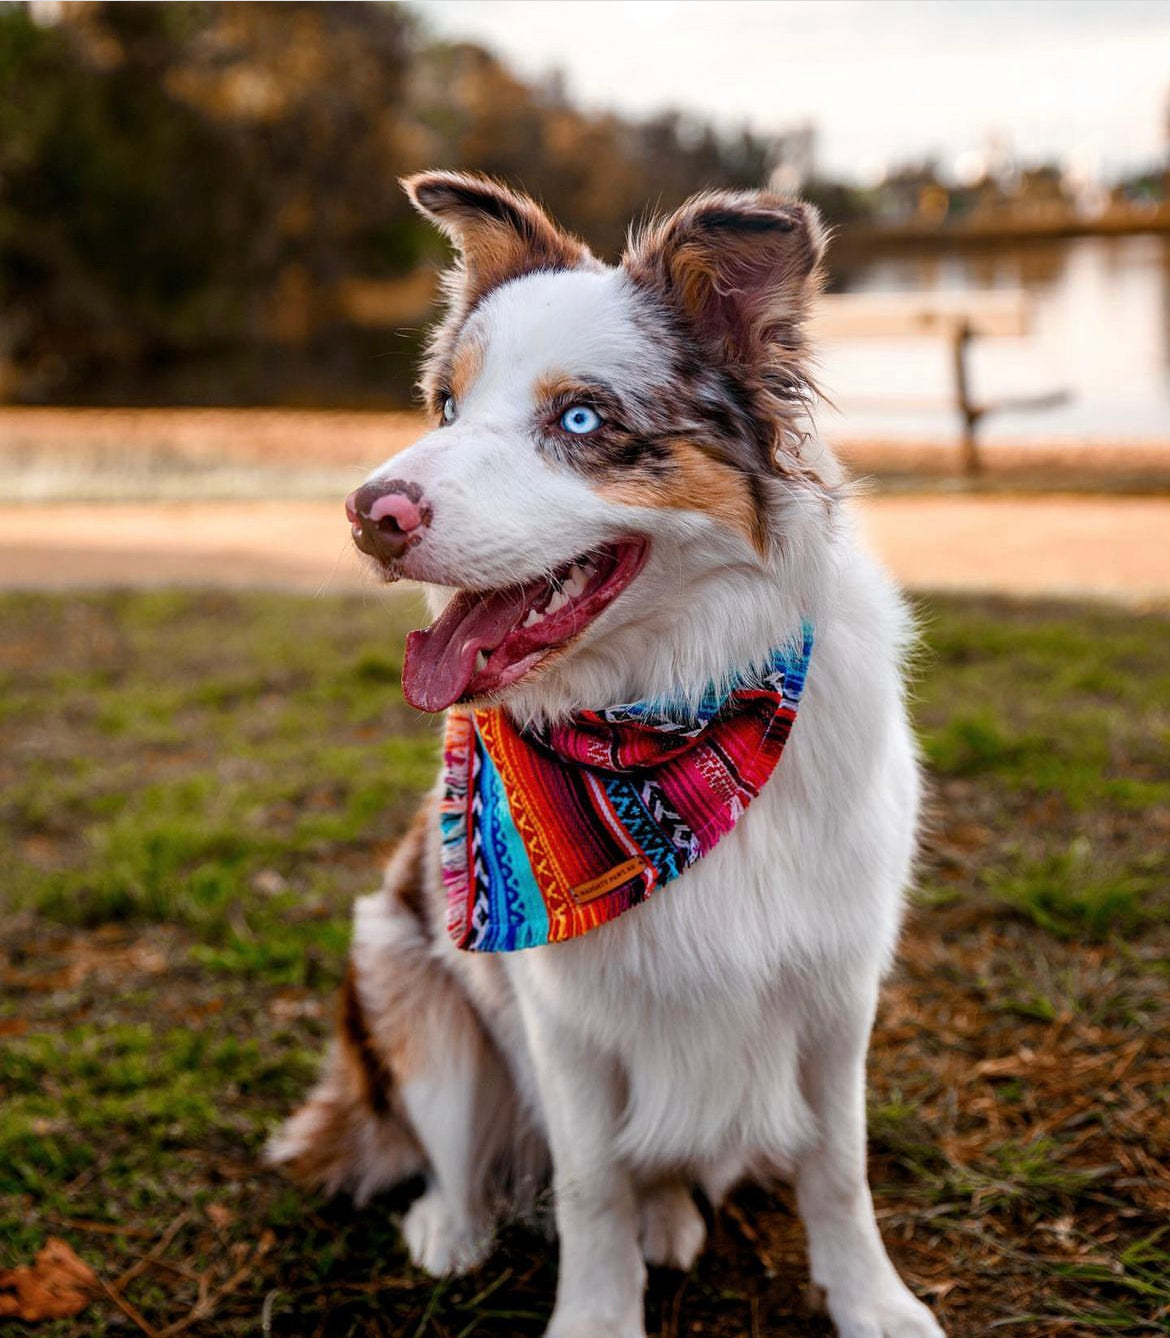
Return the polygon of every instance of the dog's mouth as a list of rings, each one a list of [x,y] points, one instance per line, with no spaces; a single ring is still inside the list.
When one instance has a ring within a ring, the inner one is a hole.
[[[418,709],[436,713],[456,703],[492,696],[518,682],[554,651],[569,644],[621,594],[641,570],[649,548],[645,538],[631,537],[601,546],[562,565],[549,576],[507,588],[482,591],[459,591],[432,625],[407,635],[402,679],[405,698]]]

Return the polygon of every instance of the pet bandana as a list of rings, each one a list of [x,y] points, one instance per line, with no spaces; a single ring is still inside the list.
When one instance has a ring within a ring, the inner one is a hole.
[[[709,689],[697,711],[669,701],[650,701],[579,714],[568,722],[545,728],[517,727],[502,708],[448,713],[440,819],[443,878],[447,894],[449,935],[460,948],[478,951],[509,951],[572,939],[616,918],[693,865],[729,832],[775,769],[796,717],[812,647],[812,627],[805,624],[801,643],[775,650],[762,672],[740,677],[726,692]]]

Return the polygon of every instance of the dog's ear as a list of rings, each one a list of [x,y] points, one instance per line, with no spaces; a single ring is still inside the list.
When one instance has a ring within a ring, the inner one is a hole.
[[[596,263],[585,244],[559,228],[532,199],[480,175],[443,171],[429,171],[403,179],[402,186],[418,211],[435,223],[453,243],[459,252],[468,305],[499,284],[535,271],[573,268]]]
[[[717,191],[696,195],[667,218],[653,222],[632,237],[622,263],[634,280],[653,289],[682,316],[700,339],[735,362],[749,364],[773,358],[778,348],[800,349],[800,327],[821,282],[820,265],[828,236],[815,206],[761,191],[745,192]]]

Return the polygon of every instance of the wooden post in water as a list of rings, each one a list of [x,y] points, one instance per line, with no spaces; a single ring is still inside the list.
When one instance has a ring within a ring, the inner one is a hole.
[[[843,339],[939,336],[949,341],[952,359],[954,403],[960,417],[960,467],[966,478],[977,478],[984,468],[977,441],[977,430],[986,414],[1008,410],[1015,411],[1056,407],[1068,399],[1068,392],[1060,390],[1037,395],[1018,396],[980,404],[973,402],[967,353],[975,337],[1023,336],[1030,326],[1026,295],[1021,291],[991,290],[978,292],[874,293],[834,294],[820,298],[813,316],[818,337]]]
[[[982,470],[977,444],[976,430],[984,410],[971,401],[967,361],[967,351],[974,334],[968,319],[962,318],[953,326],[952,341],[953,368],[957,406],[961,417],[961,433],[960,452],[962,472],[969,477],[977,477]]]

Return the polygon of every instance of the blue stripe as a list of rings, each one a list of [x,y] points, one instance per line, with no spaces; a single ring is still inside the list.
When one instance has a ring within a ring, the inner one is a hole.
[[[481,833],[481,853],[486,873],[488,904],[487,922],[482,939],[476,946],[485,951],[507,951],[547,943],[549,927],[547,908],[534,877],[523,842],[513,819],[507,796],[496,767],[477,737],[481,763],[479,787],[482,802]]]
[[[604,781],[604,787],[621,825],[643,852],[658,872],[660,884],[677,877],[682,870],[676,848],[666,838],[665,833],[646,808],[634,784],[621,776]]]

